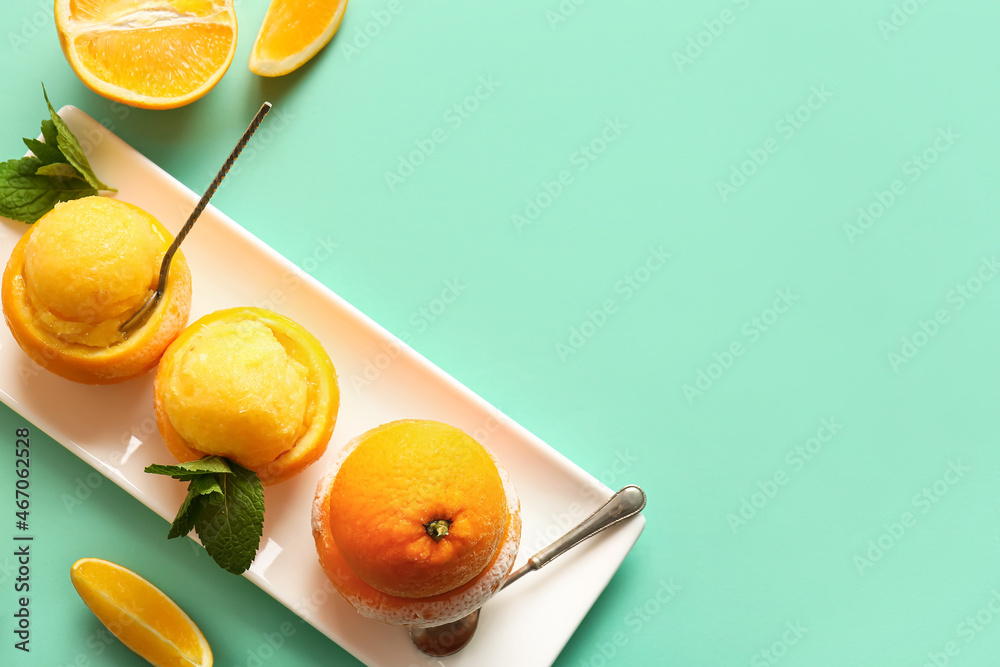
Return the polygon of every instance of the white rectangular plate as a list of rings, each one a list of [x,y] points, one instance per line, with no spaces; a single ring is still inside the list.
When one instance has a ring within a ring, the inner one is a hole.
[[[506,666],[514,659],[520,667],[551,665],[634,544],[646,523],[642,515],[613,528],[492,599],[484,609],[478,633],[470,645],[451,659],[428,659],[413,648],[405,630],[362,618],[330,587],[320,569],[311,536],[310,507],[317,480],[327,461],[351,438],[379,424],[402,418],[436,419],[464,429],[493,450],[509,472],[520,496],[524,526],[518,565],[596,507],[611,494],[606,487],[393,336],[210,205],[183,246],[193,276],[192,320],[220,308],[250,305],[269,307],[300,322],[323,342],[339,373],[342,401],[334,436],[323,459],[294,479],[266,490],[266,519],[260,553],[245,576],[369,666],[397,667],[403,665]],[[24,356],[4,326],[0,335],[0,399],[170,522],[184,495],[183,484],[141,472],[147,464],[173,461],[156,430],[152,407],[152,374],[119,385],[98,387],[74,384],[41,370]],[[198,200],[198,196],[78,109],[65,106],[60,113],[83,143],[95,172],[119,189],[117,197],[146,209],[176,234]],[[5,259],[25,225],[0,219],[0,251]]]

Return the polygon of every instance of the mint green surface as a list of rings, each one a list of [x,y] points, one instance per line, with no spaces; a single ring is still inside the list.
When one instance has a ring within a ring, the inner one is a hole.
[[[44,81],[55,106],[77,105],[194,190],[201,192],[263,98],[276,103],[270,124],[213,201],[221,210],[609,486],[639,483],[650,493],[646,531],[555,664],[566,667],[618,665],[988,665],[1000,654],[1000,451],[996,444],[1000,309],[996,94],[998,3],[876,0],[812,3],[766,1],[491,3],[352,0],[338,36],[313,62],[281,80],[262,80],[245,67],[266,3],[237,2],[242,37],[230,72],[206,98],[183,109],[161,112],[118,107],[84,88],[61,55],[47,3],[17,0],[0,3],[0,60],[4,85],[0,158],[20,156],[44,115],[39,82]],[[68,566],[81,555],[105,557],[142,571],[194,614],[214,646],[217,665],[249,665],[272,633],[293,630],[266,665],[357,665],[351,657],[246,580],[224,574],[189,541],[165,541],[167,523],[34,429],[33,650],[28,660],[12,651],[12,556],[0,549],[0,665],[131,665],[140,663],[116,642],[107,643],[69,585]],[[1,408],[0,541],[13,537],[13,432],[25,420]],[[401,183],[385,176],[428,140],[436,147]],[[439,315],[423,315],[451,280],[461,295]]]

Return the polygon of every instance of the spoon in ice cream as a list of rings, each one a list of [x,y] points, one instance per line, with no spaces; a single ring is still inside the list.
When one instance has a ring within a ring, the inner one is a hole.
[[[118,328],[126,336],[143,324],[159,302],[165,292],[171,262],[178,248],[208,204],[220,184],[272,106],[270,102],[265,101],[258,111],[239,141],[203,195],[183,227],[173,240],[162,260],[156,289],[135,313]]]
[[[509,575],[500,588],[502,590],[528,573],[541,568],[570,549],[607,528],[640,512],[646,505],[646,495],[639,486],[628,485],[612,496],[606,503],[560,538],[531,557],[526,564]],[[453,654],[466,646],[477,629],[480,610],[476,610],[466,616],[450,623],[426,628],[410,627],[409,631],[411,639],[420,651],[430,656],[441,657]]]

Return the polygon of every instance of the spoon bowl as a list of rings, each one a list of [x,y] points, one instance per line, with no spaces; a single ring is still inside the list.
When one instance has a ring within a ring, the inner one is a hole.
[[[442,657],[454,654],[466,646],[471,640],[478,626],[480,610],[477,609],[469,614],[453,622],[425,628],[413,627],[409,628],[411,639],[420,651],[428,655],[436,657]]]
[[[640,512],[646,505],[646,493],[637,485],[628,485],[612,496],[606,503],[560,538],[531,557],[527,563],[507,577],[500,589],[502,590],[528,573],[541,568],[562,554],[594,535]],[[424,628],[409,627],[410,639],[422,653],[435,657],[442,657],[454,654],[466,646],[471,640],[478,626],[480,608],[451,623]]]

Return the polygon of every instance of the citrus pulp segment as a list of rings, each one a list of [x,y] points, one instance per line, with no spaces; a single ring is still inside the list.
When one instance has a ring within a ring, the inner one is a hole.
[[[236,48],[237,24],[232,0],[55,0],[55,21],[62,49],[72,68],[85,84],[97,93],[116,101],[143,108],[164,109],[185,105],[202,97],[221,79],[232,60]]]
[[[213,663],[212,652],[203,634],[187,614],[172,600],[152,584],[129,569],[105,560],[94,558],[83,558],[74,563],[71,569],[71,581],[85,603],[104,625],[130,649],[157,667],[211,667]]]
[[[290,73],[308,61],[330,41],[340,24],[347,5],[347,0],[272,0],[253,47],[249,64],[250,70],[258,75],[274,77]]]

